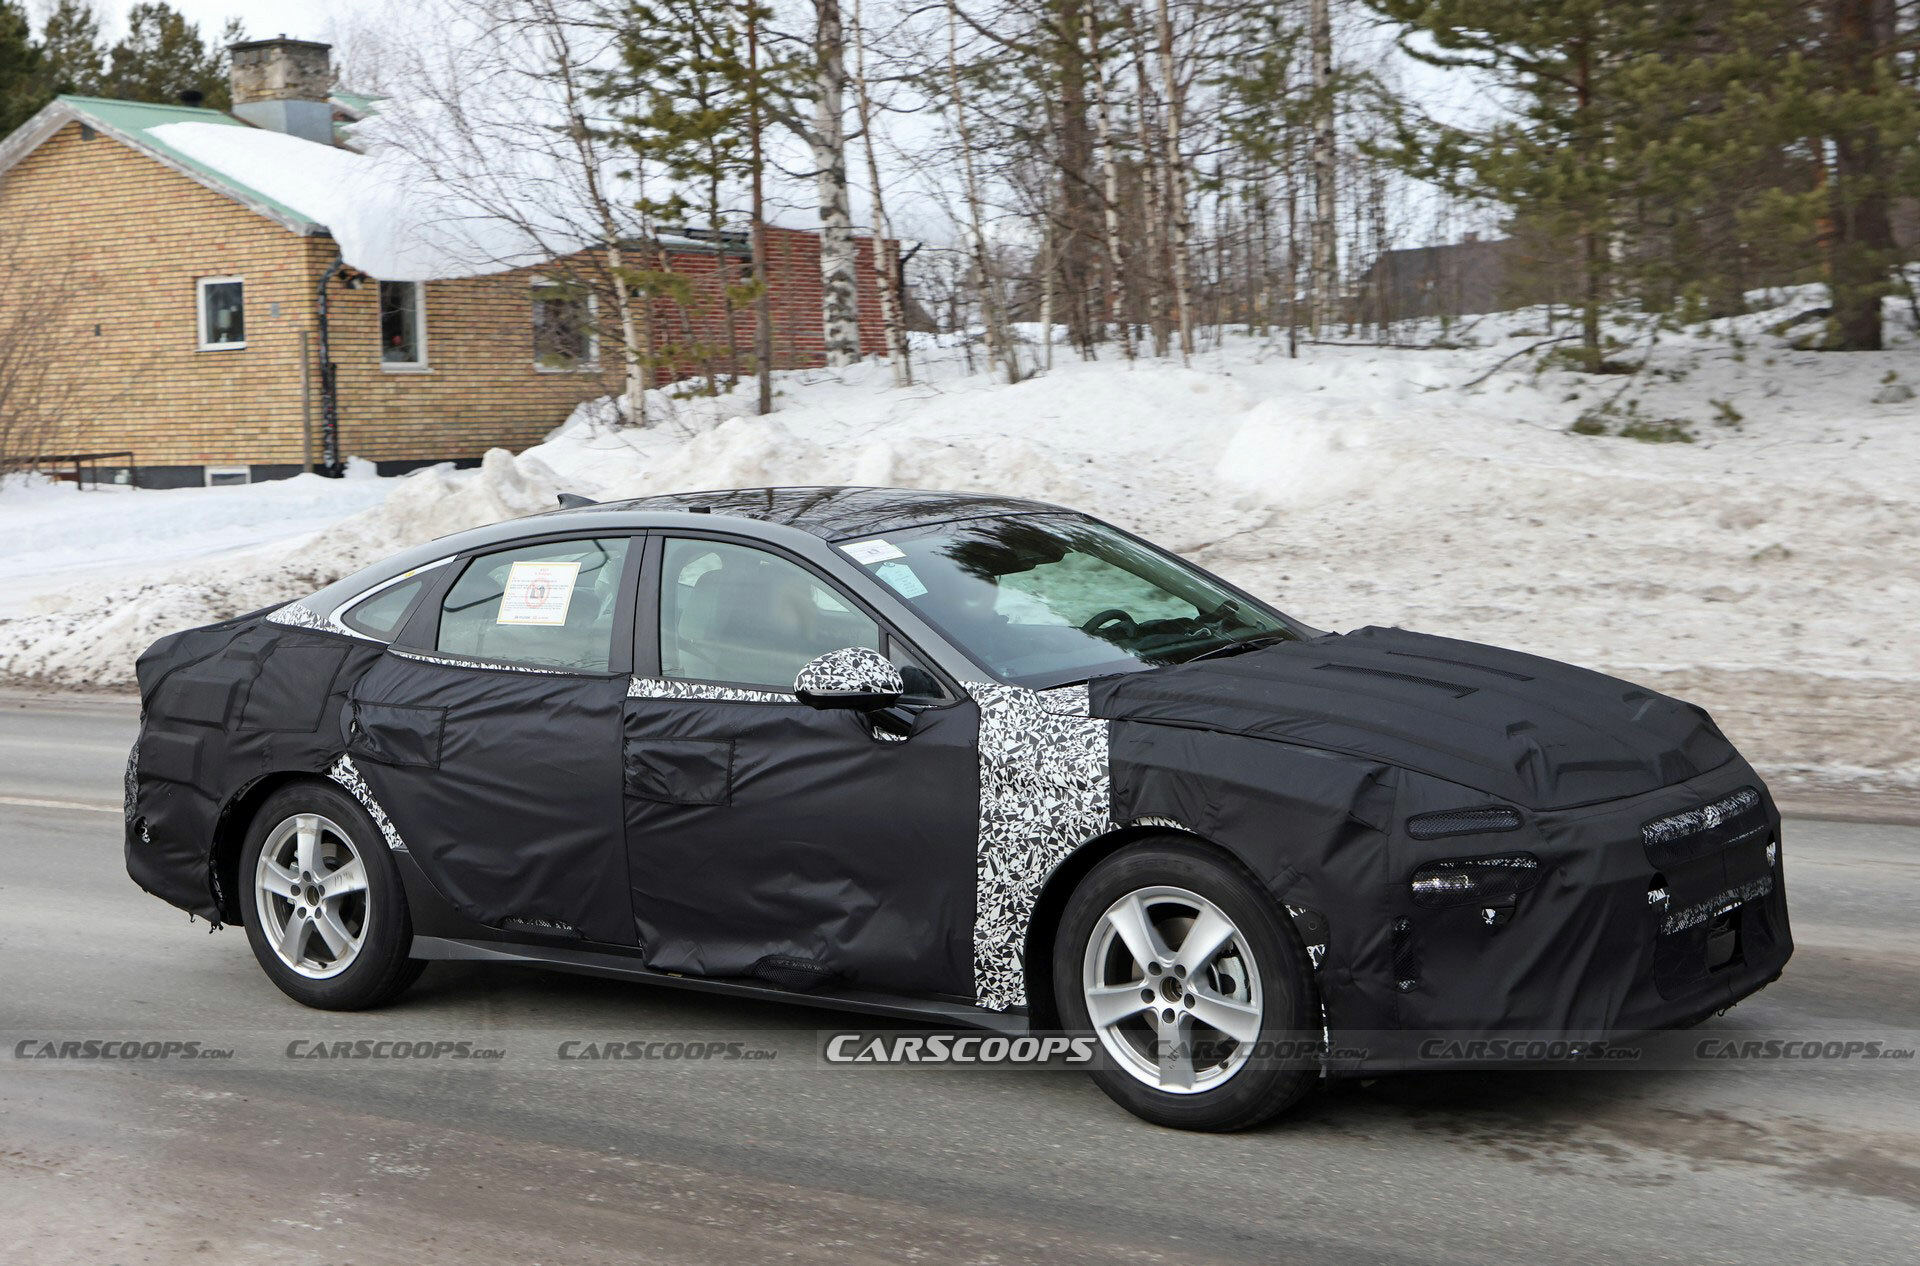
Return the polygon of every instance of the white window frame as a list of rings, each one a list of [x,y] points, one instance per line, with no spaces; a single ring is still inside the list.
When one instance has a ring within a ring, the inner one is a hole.
[[[218,284],[239,284],[242,290],[241,309],[244,324],[245,302],[245,276],[213,276],[196,279],[196,325],[199,351],[209,351],[244,350],[247,346],[246,339],[236,342],[210,342],[208,324],[207,287]]]
[[[203,480],[206,487],[238,486],[252,483],[250,465],[208,465],[203,467]],[[215,477],[222,477],[217,483]]]
[[[600,368],[600,339],[598,331],[598,295],[590,290],[585,295],[589,326],[587,333],[587,357],[570,366],[551,366],[542,364],[537,352],[532,360],[536,372],[549,373],[597,373]],[[530,327],[533,319],[533,306],[539,302],[538,294],[539,290],[564,288],[564,283],[544,278],[535,278],[530,285]]]
[[[376,303],[380,304],[379,287],[383,285],[407,285],[413,287],[413,300],[417,359],[410,361],[388,361],[385,357],[384,340],[379,349],[379,363],[383,372],[404,373],[428,372],[430,368],[428,345],[427,311],[425,301],[425,283],[420,281],[376,281]],[[384,313],[383,303],[378,311]]]

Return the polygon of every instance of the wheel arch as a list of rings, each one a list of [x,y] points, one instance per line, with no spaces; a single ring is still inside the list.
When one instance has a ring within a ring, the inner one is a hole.
[[[281,770],[262,775],[244,784],[227,798],[215,822],[209,857],[209,864],[216,901],[223,923],[245,927],[245,906],[239,872],[241,856],[250,827],[261,806],[275,793],[287,787],[305,783],[329,787],[338,786],[323,775],[305,770]]]
[[[1180,825],[1162,821],[1138,821],[1088,839],[1056,864],[1044,879],[1036,898],[1023,942],[1022,963],[1030,1029],[1039,1030],[1058,1029],[1061,1021],[1053,988],[1052,947],[1065,906],[1082,879],[1100,862],[1131,845],[1148,839],[1172,839],[1199,845],[1245,867],[1231,850]]]

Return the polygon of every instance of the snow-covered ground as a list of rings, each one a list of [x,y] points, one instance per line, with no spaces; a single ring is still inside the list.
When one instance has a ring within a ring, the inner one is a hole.
[[[644,432],[605,426],[589,407],[547,442],[516,457],[496,451],[482,469],[367,482],[369,508],[293,545],[172,565],[167,542],[218,541],[259,513],[257,544],[312,527],[265,488],[186,493],[74,494],[40,545],[12,530],[54,493],[0,496],[0,578],[37,595],[38,612],[0,623],[0,673],[72,683],[126,683],[135,653],[160,632],[288,598],[402,544],[472,524],[549,507],[559,488],[598,497],[780,483],[862,483],[995,491],[1077,505],[1182,551],[1322,628],[1391,624],[1503,643],[1603,668],[1700,701],[1788,793],[1871,791],[1920,798],[1920,403],[1899,388],[1920,377],[1920,349],[1902,313],[1889,303],[1890,351],[1873,355],[1799,351],[1769,329],[1813,302],[1794,294],[1777,307],[1698,334],[1664,334],[1648,354],[1655,372],[1631,379],[1539,369],[1522,357],[1486,376],[1503,357],[1545,337],[1542,312],[1482,318],[1444,348],[1304,347],[1298,360],[1266,341],[1241,335],[1179,363],[1084,361],[1056,346],[1053,370],[1016,385],[965,372],[953,348],[923,348],[917,387],[894,389],[885,365],[781,375],[778,412],[752,418],[747,395],[656,402],[666,419]],[[1624,387],[1605,425],[1677,422],[1696,438],[1687,444],[1569,433],[1569,426]],[[118,591],[94,574],[68,594],[49,593],[93,539],[117,536]]]

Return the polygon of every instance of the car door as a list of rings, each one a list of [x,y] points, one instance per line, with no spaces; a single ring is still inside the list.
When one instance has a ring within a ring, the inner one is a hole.
[[[621,724],[632,655],[632,608],[640,548],[632,535],[578,533],[503,544],[454,561],[414,609],[397,640],[355,686],[343,715],[348,753],[425,877],[464,916],[508,932],[633,944],[634,932],[626,881],[621,804]]]
[[[798,558],[762,543],[690,532],[663,535],[650,545],[642,586],[641,661],[624,717],[627,848],[637,929],[650,967],[713,977],[755,977],[793,988],[836,986],[877,991],[970,997],[978,802],[977,709],[956,685],[940,677],[868,607]],[[853,711],[813,709],[793,697],[798,669],[820,653],[854,644],[891,654],[909,682],[910,732],[901,738]]]

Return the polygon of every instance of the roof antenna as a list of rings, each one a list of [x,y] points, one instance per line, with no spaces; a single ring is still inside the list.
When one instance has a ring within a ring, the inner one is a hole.
[[[576,493],[565,492],[558,495],[557,499],[560,509],[575,509],[601,504],[596,501]]]

